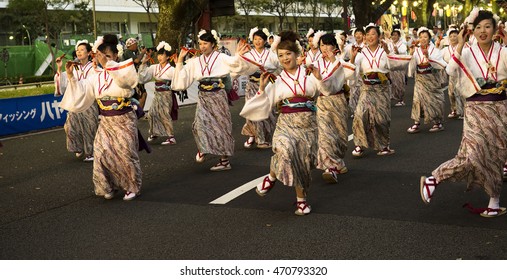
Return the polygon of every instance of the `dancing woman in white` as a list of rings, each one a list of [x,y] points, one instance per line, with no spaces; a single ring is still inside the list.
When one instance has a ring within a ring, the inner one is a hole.
[[[116,35],[108,34],[94,42],[94,46],[97,50],[95,56],[98,62],[103,66],[103,70],[92,79],[79,80],[73,75],[72,62],[67,62],[66,67],[69,83],[61,103],[61,107],[72,112],[81,112],[92,106],[99,105],[100,121],[94,144],[93,182],[95,186],[95,194],[110,200],[114,196],[116,191],[121,189],[125,191],[124,200],[132,200],[140,194],[142,179],[141,167],[138,153],[139,145],[139,137],[134,103],[130,99],[138,82],[137,72],[131,59],[118,63],[119,52],[124,49],[118,43]]]
[[[158,64],[154,64],[148,67],[147,62],[151,59],[147,55],[143,58],[142,63],[139,68],[139,82],[144,84],[155,78],[155,87],[154,98],[148,114],[149,128],[150,135],[147,141],[151,142],[156,138],[160,136],[168,137],[160,145],[172,145],[176,144],[176,140],[174,136],[173,120],[176,120],[178,113],[173,111],[177,109],[177,101],[175,95],[171,89],[171,82],[173,78],[174,69],[169,62],[172,48],[167,42],[161,41],[157,47],[157,56]]]
[[[240,115],[248,119],[256,121],[268,118],[273,107],[277,105],[280,113],[273,138],[273,150],[274,154],[271,159],[269,175],[264,178],[263,182],[256,186],[256,192],[262,197],[272,189],[277,178],[285,185],[295,188],[297,200],[296,215],[305,215],[310,213],[311,209],[306,200],[307,192],[310,186],[311,176],[310,172],[315,166],[317,161],[318,135],[315,102],[316,97],[321,93],[328,95],[332,92],[328,89],[332,83],[335,88],[342,88],[343,80],[339,78],[339,73],[344,69],[334,66],[326,77],[322,77],[316,67],[310,66],[312,75],[307,76],[304,66],[298,66],[297,59],[302,51],[297,36],[294,32],[288,31],[280,34],[281,40],[276,49],[283,70],[274,83],[269,83],[270,75],[266,72],[261,75],[259,90],[255,97],[246,102]]]
[[[86,110],[80,113],[68,112],[66,121],[64,125],[64,129],[66,134],[66,140],[67,150],[74,153],[78,158],[84,155],[84,162],[90,162],[94,160],[93,153],[93,144],[99,121],[99,111],[97,105],[93,105]],[[77,41],[75,48],[77,58],[74,62],[73,75],[78,81],[94,77],[96,74],[91,58],[92,48],[87,40]],[[55,95],[58,96],[65,93],[68,83],[68,77],[65,72],[61,73],[60,70],[63,62],[61,58],[56,58],[57,72],[55,75]]]
[[[507,98],[506,94],[507,78],[507,50],[492,39],[496,29],[496,21],[492,13],[488,11],[480,11],[476,7],[468,18],[473,24],[473,30],[477,43],[473,44],[470,48],[464,49],[465,42],[464,29],[459,32],[459,42],[447,68],[449,75],[458,75],[457,85],[466,99],[464,123],[462,139],[457,155],[452,159],[442,164],[432,172],[432,176],[427,177],[423,176],[420,182],[420,194],[424,203],[428,204],[432,200],[434,192],[439,184],[447,180],[454,181],[467,181],[467,189],[480,188],[484,190],[490,198],[487,208],[477,209],[469,206],[470,209],[484,217],[497,217],[506,213],[506,208],[500,206],[500,194],[503,186],[502,177],[502,168],[507,158]]]
[[[184,59],[189,51],[184,49],[180,51],[172,82],[172,90],[177,91],[185,90],[195,81],[199,82],[198,98],[194,122],[192,128],[198,151],[195,158],[196,162],[203,163],[206,153],[220,156],[220,162],[211,168],[210,171],[220,171],[232,169],[228,158],[234,154],[234,139],[232,135],[232,123],[224,81],[228,74],[240,72],[246,63],[240,56],[248,51],[246,44],[240,42],[235,56],[229,56],[215,50],[220,39],[215,30],[209,31],[202,30],[199,34],[199,48],[202,55],[190,59],[183,65]]]

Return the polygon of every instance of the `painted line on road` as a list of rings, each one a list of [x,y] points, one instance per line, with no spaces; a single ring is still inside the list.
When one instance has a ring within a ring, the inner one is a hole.
[[[239,187],[220,197],[216,199],[209,203],[210,204],[225,204],[229,202],[243,194],[256,187],[257,184],[261,183],[266,176],[268,176],[268,174],[267,174],[258,178],[246,183]]]
[[[210,202],[209,204],[225,204],[233,200],[247,192],[256,187],[256,185],[262,182],[263,180],[268,174],[267,174],[248,182],[237,188],[218,198]],[[353,138],[353,134],[352,134],[348,136],[348,141],[351,141]]]

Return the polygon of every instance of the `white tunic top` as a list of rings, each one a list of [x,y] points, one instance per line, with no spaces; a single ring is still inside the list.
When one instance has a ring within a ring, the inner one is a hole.
[[[309,50],[306,54],[305,64],[312,64],[320,58],[321,58],[322,54],[318,48],[317,50],[314,54],[312,50]]]
[[[128,98],[133,95],[133,89],[138,85],[138,79],[136,70],[133,63],[132,58],[120,63],[112,61],[108,61],[104,69],[92,78],[79,80],[74,76],[69,82],[63,98],[60,104],[62,108],[72,112],[81,112],[87,109],[98,99],[106,97],[121,97]]]
[[[494,42],[488,53],[484,53],[477,43],[472,45],[470,48],[463,48],[461,56],[457,53],[454,54],[456,59],[451,58],[446,69],[447,73],[452,76],[457,74],[458,78],[458,85],[462,93],[466,98],[476,93],[480,90],[481,83],[487,82],[492,83],[501,81],[507,79],[507,49],[503,48],[498,42]]]
[[[229,74],[236,75],[247,67],[246,62],[237,54],[234,56],[229,56],[220,52],[214,51],[209,56],[201,55],[188,60],[186,64],[180,63],[176,63],[176,65],[171,86],[173,90],[178,91],[186,90],[194,81],[199,81],[205,78],[222,78]]]
[[[89,60],[84,66],[82,65],[77,65],[77,67],[73,67],[73,76],[77,78],[77,80],[87,79],[88,78],[95,75],[98,72],[93,69],[93,63]],[[68,81],[67,72],[62,72],[64,73],[56,73],[54,78],[55,86],[55,94],[60,95],[61,95],[65,92],[67,87]]]
[[[255,49],[253,49],[247,53],[242,56],[247,59],[263,66],[266,71],[277,74],[281,71],[281,68],[279,60],[276,54],[268,49],[264,48],[264,50],[260,53]],[[248,63],[246,67],[241,74],[250,75],[254,74],[255,72],[259,70],[259,67],[252,63]]]
[[[139,79],[139,83],[144,84],[150,82],[153,78],[157,81],[169,81],[173,79],[173,75],[175,70],[176,69],[168,63],[163,67],[159,64],[150,65],[149,68],[146,64],[142,64],[139,68],[139,73],[138,75]]]
[[[257,94],[245,103],[240,115],[249,120],[256,121],[267,119],[273,107],[284,99],[300,96],[314,97],[318,96],[321,91],[325,95],[337,92],[332,90],[333,87],[340,89],[343,85],[343,80],[339,79],[338,74],[341,71],[338,69],[320,81],[312,75],[307,76],[304,66],[299,66],[295,75],[290,74],[284,70],[277,78],[274,84],[270,83],[266,86],[265,91]]]
[[[430,43],[427,50],[428,54],[428,57],[425,56],[421,47],[416,47],[409,66],[408,75],[409,77],[413,77],[417,69],[417,65],[428,64],[428,63],[435,69],[444,69],[447,64],[443,59],[443,53],[441,49],[436,48],[434,44]]]
[[[327,96],[332,95],[340,91],[343,87],[345,80],[353,78],[355,71],[355,66],[352,64],[340,59],[338,54],[336,58],[335,62],[328,61],[322,57],[312,64],[319,69],[321,75],[324,80],[329,80],[325,89],[324,87],[321,93]],[[329,79],[331,74],[335,78]]]
[[[405,42],[405,41],[400,39],[398,42],[394,43],[391,39],[388,43],[388,47],[391,54],[399,54],[403,55],[407,54],[407,46]],[[395,45],[397,49],[397,53],[395,53]]]

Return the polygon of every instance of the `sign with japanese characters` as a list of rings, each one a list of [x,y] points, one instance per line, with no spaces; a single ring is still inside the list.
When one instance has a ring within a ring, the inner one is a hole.
[[[0,136],[16,134],[32,131],[46,129],[59,126],[63,126],[66,120],[67,112],[58,106],[62,98],[62,97],[55,97],[51,94],[36,96],[5,99],[0,99]]]

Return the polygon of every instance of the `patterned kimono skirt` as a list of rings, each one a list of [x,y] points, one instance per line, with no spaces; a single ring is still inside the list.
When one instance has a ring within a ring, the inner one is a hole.
[[[419,122],[422,111],[424,114],[424,123],[434,123],[434,124],[443,122],[444,118],[444,108],[445,98],[441,86],[441,76],[439,72],[435,73],[425,74],[416,74],[415,79],[415,85],[411,117],[414,121]]]
[[[334,167],[339,170],[346,166],[343,160],[347,149],[348,137],[347,121],[349,114],[347,102],[344,94],[335,94],[337,95],[325,96],[319,96],[317,100],[317,112],[318,134],[318,163],[317,168],[323,170]]]
[[[361,93],[358,104],[356,109],[352,126],[355,146],[365,147],[366,148],[371,147],[377,150],[381,150],[390,144],[390,139],[391,105],[390,97],[391,95],[390,84],[381,84],[371,85],[363,84],[361,88]]]
[[[205,154],[210,154],[224,156],[232,156],[234,153],[234,139],[232,135],[232,127],[231,114],[228,106],[227,92],[223,89],[216,91],[199,91],[195,117],[192,127],[193,133],[199,152]]]
[[[354,81],[352,80],[349,81],[350,90],[349,103],[350,112],[353,114],[355,113],[361,93],[361,88],[363,83],[361,79],[359,79]]]
[[[150,135],[159,136],[174,136],[173,121],[170,114],[173,103],[172,91],[168,90],[169,91],[155,91],[153,102],[151,106],[148,114],[149,126],[149,131]]]
[[[270,143],[272,139],[276,124],[276,118],[274,112],[271,112],[268,119],[261,121],[254,121],[246,120],[246,122],[242,129],[241,134],[247,136],[254,136],[257,144],[269,142]],[[255,96],[259,88],[259,84],[255,82],[248,81],[246,86],[245,93],[245,100],[248,100],[254,96]]]
[[[114,190],[122,190],[135,193],[139,193],[141,188],[142,178],[142,174],[138,150],[139,144],[137,124],[137,117],[134,111],[129,112],[121,115],[111,116],[101,116],[100,124],[97,133],[94,144],[95,153],[93,165],[93,180],[95,187],[95,193],[98,195],[103,195]]]
[[[392,93],[392,97],[390,97],[398,102],[401,101],[404,101],[405,89],[405,71],[393,71],[390,73],[390,77],[392,82],[392,89],[391,87]]]
[[[457,154],[454,158],[442,164],[431,173],[440,182],[445,180],[458,181],[466,180],[468,190],[474,187],[484,189],[487,194],[491,197],[499,197],[503,182],[503,174],[502,169],[507,158],[507,100],[502,101],[467,101],[465,107],[465,114],[462,140]]]
[[[464,116],[464,98],[456,87],[456,85],[458,78],[457,76],[449,76],[449,78],[448,93],[451,107],[451,111],[455,111],[457,115]]]
[[[318,142],[317,144],[318,131],[315,112],[300,112],[298,113],[284,113],[279,115],[273,138],[273,150],[274,154],[271,159],[271,170],[276,174],[276,178],[281,181],[284,185],[302,188],[306,190],[310,187],[311,177],[311,169],[315,168],[317,158]]]
[[[68,112],[66,121],[64,125],[64,129],[67,137],[66,142],[68,152],[83,152],[85,156],[93,155],[93,145],[99,122],[99,113],[98,106],[95,104],[83,112],[79,113]]]

